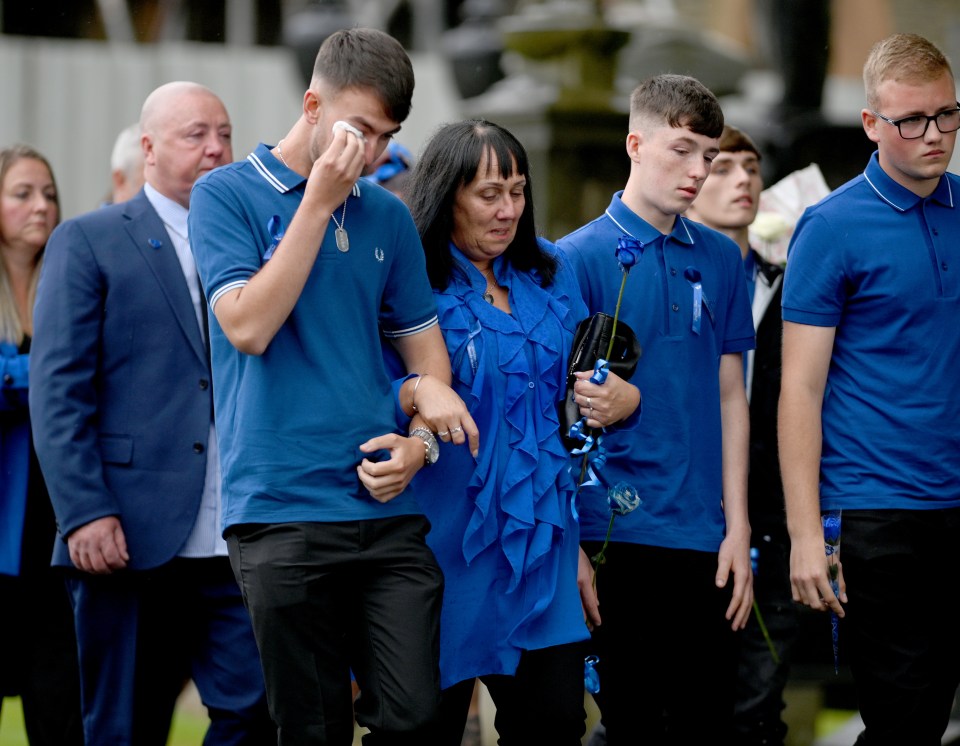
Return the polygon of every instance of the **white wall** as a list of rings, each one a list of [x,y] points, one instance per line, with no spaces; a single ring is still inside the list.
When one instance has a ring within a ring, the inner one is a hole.
[[[0,112],[0,147],[23,141],[35,147],[51,161],[60,190],[63,218],[68,218],[97,207],[109,190],[109,157],[116,135],[127,125],[137,120],[144,97],[156,87],[171,80],[191,80],[208,86],[223,99],[234,125],[234,158],[242,159],[261,141],[274,143],[284,135],[299,115],[304,84],[290,52],[284,48],[230,46],[182,42],[151,45],[26,38],[0,35],[0,91],[4,92]],[[437,124],[459,118],[459,100],[444,61],[434,54],[411,55],[417,77],[413,109],[398,139],[416,153]]]

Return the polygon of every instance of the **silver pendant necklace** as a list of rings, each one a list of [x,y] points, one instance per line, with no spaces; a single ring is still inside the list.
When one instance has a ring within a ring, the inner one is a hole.
[[[488,282],[486,289],[482,296],[485,301],[490,304],[493,305],[495,301],[492,291],[494,286],[498,287],[499,286],[493,273],[492,270],[487,270],[492,273],[488,276],[487,271],[481,270],[481,273]]]
[[[340,252],[345,253],[349,251],[349,236],[344,226],[347,203],[349,195],[345,199],[343,205],[343,209],[340,221],[338,222],[334,214],[331,214],[331,218],[334,222],[336,226],[335,235],[336,246]],[[290,168],[283,155],[281,147],[283,140],[282,138],[276,145],[277,155],[285,167]]]
[[[342,215],[338,224],[335,214],[331,214],[331,218],[334,222],[336,226],[335,235],[335,239],[338,250],[343,253],[348,252],[350,247],[348,234],[345,228],[345,218],[347,203],[349,199],[349,195],[344,199]]]

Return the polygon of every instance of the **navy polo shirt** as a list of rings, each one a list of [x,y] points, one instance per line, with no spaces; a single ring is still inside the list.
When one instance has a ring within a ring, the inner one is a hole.
[[[722,508],[722,458],[719,378],[720,355],[743,352],[754,348],[754,329],[739,246],[724,235],[678,216],[671,233],[665,236],[625,206],[618,191],[603,215],[557,242],[576,273],[589,312],[614,313],[622,277],[615,254],[620,237],[629,235],[645,243],[642,257],[628,274],[620,316],[635,332],[644,351],[631,382],[639,387],[643,397],[643,414],[639,427],[605,433],[603,444],[609,457],[599,473],[602,484],[580,489],[582,538],[603,541],[611,513],[606,499],[607,488],[623,481],[635,486],[643,502],[637,510],[615,520],[611,539],[617,541],[716,552],[724,536],[725,524]],[[699,276],[703,294],[699,334],[693,330],[694,281]]]
[[[357,477],[356,468],[363,457],[357,447],[372,437],[397,431],[393,390],[384,368],[379,332],[391,338],[420,332],[437,323],[435,303],[426,275],[424,253],[406,205],[379,186],[361,180],[348,198],[344,223],[350,239],[349,252],[339,252],[334,237],[335,224],[331,219],[313,268],[293,310],[262,356],[242,355],[227,339],[212,312],[209,316],[217,430],[220,440],[223,487],[223,525],[301,521],[338,521],[380,518],[421,512],[409,490],[383,505],[371,498]],[[268,261],[302,200],[306,179],[283,166],[263,143],[246,160],[222,167],[199,179],[192,192],[189,226],[191,244],[211,309],[225,292],[242,286]]]
[[[875,152],[864,172],[806,211],[798,224],[789,249],[782,304],[784,321],[837,328],[822,409],[821,505],[823,509],[944,508],[960,506],[960,211],[955,203],[960,193],[960,178],[946,173],[933,193],[924,199],[898,184],[882,170]]]

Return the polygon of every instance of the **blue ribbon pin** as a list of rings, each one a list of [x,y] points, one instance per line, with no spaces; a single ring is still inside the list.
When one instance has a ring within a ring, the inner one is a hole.
[[[272,241],[265,252],[263,258],[264,262],[269,261],[284,235],[284,230],[282,227],[281,218],[277,215],[273,215],[268,221],[267,226],[267,230],[272,239]]]
[[[710,302],[703,290],[702,285],[702,279],[700,271],[691,266],[684,269],[684,276],[692,288],[693,297],[692,316],[692,322],[691,329],[694,334],[699,335],[701,326],[701,309],[705,308],[712,322],[715,323],[715,320],[712,307]]]

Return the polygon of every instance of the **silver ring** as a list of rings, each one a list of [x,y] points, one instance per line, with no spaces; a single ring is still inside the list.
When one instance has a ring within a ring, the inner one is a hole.
[[[586,401],[588,409],[592,410],[593,409],[590,397],[586,397]]]
[[[449,431],[438,431],[438,433],[437,434],[442,437],[447,436],[450,434]]]
[[[458,432],[462,432],[463,429],[462,426],[458,426],[454,428],[453,428],[449,431],[451,435],[452,434]]]

